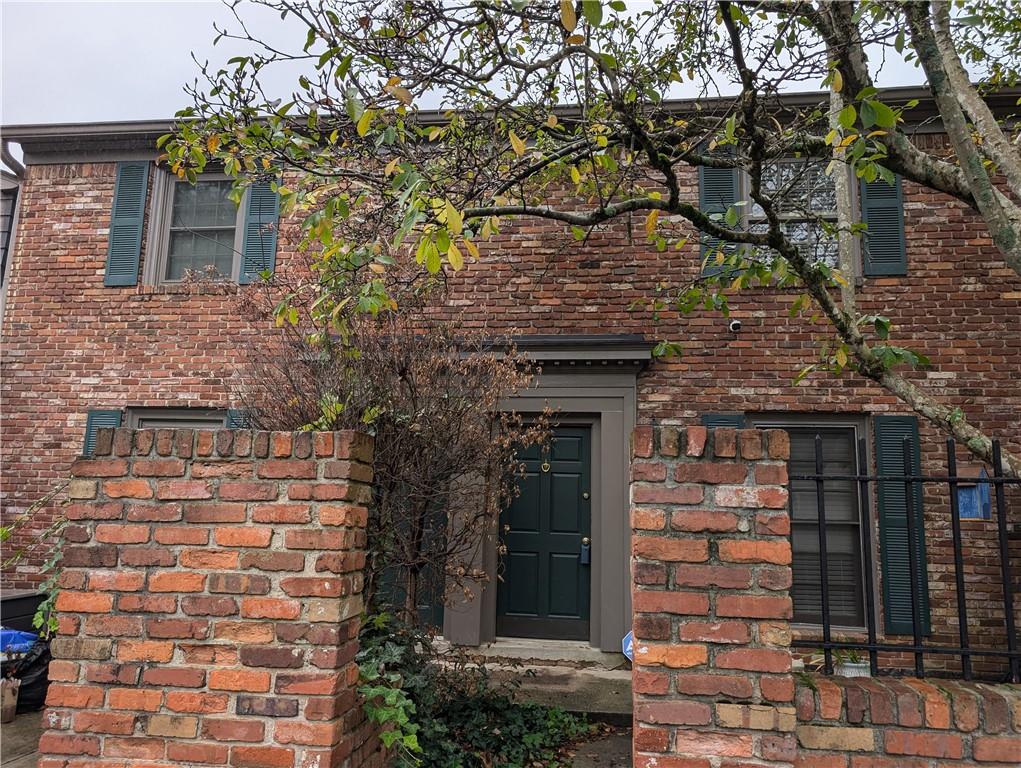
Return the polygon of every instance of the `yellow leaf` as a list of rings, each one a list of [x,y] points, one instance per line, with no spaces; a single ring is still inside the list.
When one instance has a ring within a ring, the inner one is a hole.
[[[581,175],[579,169],[575,166],[571,166],[570,170],[570,174],[572,181],[576,184],[581,184]]]
[[[452,268],[456,271],[458,271],[464,267],[464,261],[463,256],[457,247],[452,241],[447,252],[447,258]]]
[[[569,36],[566,40],[567,45],[576,45],[584,43],[585,39],[583,35],[577,34]]]
[[[373,117],[373,110],[366,109],[361,116],[357,123],[356,130],[360,137],[364,137],[367,133]]]
[[[835,353],[836,362],[842,367],[846,366],[848,359],[846,352],[842,348],[837,350],[836,355]]]
[[[369,268],[373,273],[381,274],[385,272],[385,266],[377,262],[372,262],[369,264]]]
[[[384,175],[388,176],[392,175],[396,169],[399,163],[400,158],[398,157],[391,160],[386,166],[384,170]]]
[[[832,87],[833,91],[838,93],[842,90],[843,84],[842,76],[839,70],[834,70],[832,80]]]
[[[555,114],[551,114],[547,118],[546,125],[551,128],[555,128],[558,124],[558,120]]]
[[[385,87],[388,87],[400,84],[401,80],[400,76],[391,76],[388,80]]]
[[[464,240],[464,245],[466,249],[469,253],[474,259],[479,260],[480,258],[480,253],[477,247],[473,241],[469,240]]]
[[[413,98],[411,92],[406,88],[399,86],[389,86],[385,90],[399,100],[403,105],[411,105]]]
[[[660,211],[658,209],[654,209],[648,213],[645,223],[645,230],[647,237],[651,237],[655,231]]]
[[[220,144],[220,136],[217,134],[211,134],[207,139],[207,147],[209,152],[211,153],[215,152]]]
[[[526,149],[525,143],[512,129],[509,133],[509,139],[512,146],[513,150],[517,156],[524,156]]]
[[[486,239],[490,237],[492,233],[492,227],[489,219],[487,218],[484,222],[481,229],[481,236]]]
[[[445,204],[446,221],[448,230],[452,235],[458,236],[462,233],[463,227],[463,222],[461,214],[452,204],[448,199]]]
[[[560,0],[561,21],[564,28],[568,33],[573,32],[577,25],[577,16],[575,12],[573,0]]]

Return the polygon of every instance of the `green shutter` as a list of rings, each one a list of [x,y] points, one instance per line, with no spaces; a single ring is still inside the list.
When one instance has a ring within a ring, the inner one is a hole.
[[[907,516],[907,492],[904,480],[894,479],[877,481],[880,552],[882,570],[884,611],[886,632],[892,634],[912,634],[912,625]],[[877,475],[905,475],[903,450],[904,438],[911,443],[912,465],[906,469],[911,474],[920,475],[919,431],[917,419],[913,416],[875,416],[876,462]],[[930,632],[928,588],[925,547],[925,534],[921,484],[916,483],[913,492],[913,504],[910,512],[914,518],[918,559],[917,576],[920,589],[919,608],[923,633]]]
[[[738,170],[733,168],[720,168],[699,166],[699,199],[701,211],[706,214],[725,214],[728,209],[737,203],[739,186]],[[701,256],[703,267],[702,275],[714,275],[724,271],[724,267],[715,264],[714,260],[721,241],[702,232],[701,237]],[[736,251],[735,244],[726,244],[723,249],[728,255]],[[706,262],[708,257],[711,263]]]
[[[867,227],[863,240],[863,271],[866,276],[891,276],[907,274],[902,187],[900,176],[896,176],[894,185],[889,184],[880,178],[870,183],[862,180],[860,185],[862,218]]]
[[[145,161],[118,162],[116,177],[113,207],[108,242],[108,250],[104,282],[105,286],[132,286],[137,284],[148,179],[149,163]]]
[[[743,414],[728,414],[710,413],[701,415],[701,425],[711,428],[720,427],[746,428],[745,418]]]
[[[237,429],[252,429],[252,424],[251,416],[248,411],[240,409],[228,409],[226,419],[226,428],[234,430]]]
[[[277,242],[277,226],[279,214],[279,196],[268,183],[259,183],[251,186],[245,199],[246,206],[239,282],[244,285],[260,279],[260,274],[265,271],[273,272],[275,267],[275,257]]]
[[[86,457],[94,453],[98,429],[106,427],[116,428],[121,425],[122,415],[121,410],[89,410],[87,416],[83,452]]]

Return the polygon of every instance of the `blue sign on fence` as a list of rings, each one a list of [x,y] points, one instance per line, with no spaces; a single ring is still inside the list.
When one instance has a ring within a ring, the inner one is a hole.
[[[626,658],[633,663],[634,659],[633,647],[634,641],[633,631],[629,631],[627,635],[622,640],[622,651]]]

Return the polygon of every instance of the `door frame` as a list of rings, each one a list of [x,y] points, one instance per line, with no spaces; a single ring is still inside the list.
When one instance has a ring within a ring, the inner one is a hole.
[[[637,409],[636,378],[642,365],[631,361],[608,364],[563,365],[544,360],[544,370],[533,386],[501,404],[502,408],[524,414],[538,414],[548,407],[557,410],[557,422],[564,425],[590,426],[592,430],[592,533],[593,543],[590,585],[590,645],[609,652],[619,652],[622,638],[631,628],[630,565],[631,532],[627,483],[630,464],[630,435],[635,425]],[[496,639],[496,582],[491,576],[489,582],[470,584],[471,599],[457,600],[445,609],[443,634],[453,645],[478,646]],[[482,569],[488,574],[496,574],[498,532],[495,523],[478,555]]]

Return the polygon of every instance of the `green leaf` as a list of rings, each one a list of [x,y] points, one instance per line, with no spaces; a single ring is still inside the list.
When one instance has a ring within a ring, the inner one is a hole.
[[[435,274],[439,272],[441,265],[440,255],[436,248],[432,248],[428,250],[426,258],[426,269],[431,274]]]
[[[844,128],[849,130],[853,127],[857,118],[857,111],[854,105],[848,104],[842,109],[838,115],[838,123]]]
[[[875,102],[868,100],[863,100],[860,113],[863,127],[867,129],[872,127],[877,124],[877,114],[874,106]]]
[[[882,128],[894,128],[896,125],[896,114],[892,108],[878,101],[871,102],[875,111],[875,123]]]
[[[590,25],[597,27],[602,23],[602,11],[601,0],[582,0],[582,13]]]

